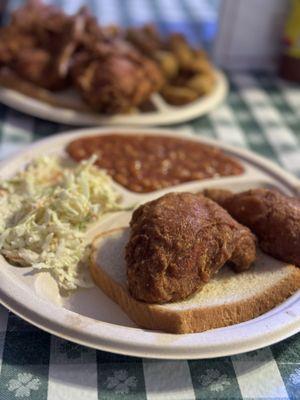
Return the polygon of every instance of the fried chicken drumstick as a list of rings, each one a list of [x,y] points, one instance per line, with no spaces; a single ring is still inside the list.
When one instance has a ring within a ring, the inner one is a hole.
[[[229,212],[233,218],[250,228],[257,236],[259,244],[263,251],[283,261],[293,263],[300,267],[300,202],[298,199],[286,196],[274,190],[264,189],[255,189],[240,193],[234,194],[226,190],[211,189],[204,191],[205,196],[210,198],[219,204]]]
[[[131,235],[126,248],[127,275],[130,292],[136,299],[152,303],[162,303],[184,299],[199,289],[229,260],[237,271],[247,270],[256,257],[255,237],[249,230],[235,221],[230,215],[217,204],[200,194],[184,193],[170,193],[158,199],[142,205],[133,213],[131,224]]]

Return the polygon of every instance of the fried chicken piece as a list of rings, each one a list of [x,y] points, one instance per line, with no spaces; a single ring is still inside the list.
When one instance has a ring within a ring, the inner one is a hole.
[[[0,29],[0,64],[10,67],[13,70],[21,77],[41,87],[52,90],[56,90],[64,87],[68,84],[67,77],[71,57],[76,48],[78,38],[81,34],[83,29],[86,16],[86,12],[83,8],[73,17],[68,16],[55,7],[45,5],[36,0],[32,0],[27,2],[24,6],[17,9],[12,15],[12,19],[10,25],[4,28]]]
[[[129,43],[125,41],[122,37],[121,31],[113,27],[107,28],[103,28],[99,26],[95,18],[89,15],[87,18],[84,33],[80,39],[80,47],[73,61],[72,70],[72,78],[82,98],[95,110],[107,114],[127,112],[136,107],[146,102],[153,93],[160,89],[163,83],[163,76],[156,64],[151,60],[143,55]]]
[[[36,39],[32,35],[28,34],[17,34],[15,28],[11,26],[7,26],[0,29],[0,67],[3,66],[11,65],[14,61],[16,57],[21,51],[32,48],[36,46]]]
[[[63,88],[67,85],[64,77],[60,77],[56,68],[54,68],[53,61],[51,53],[40,48],[31,48],[27,49],[24,49],[15,60],[14,69],[20,77],[35,84],[40,87],[52,90],[58,90]]]
[[[44,34],[44,38],[41,42],[45,56],[45,65],[39,64],[34,57],[29,65],[33,70],[35,66],[41,67],[37,70],[35,75],[31,76],[29,68],[24,68],[24,65],[17,69],[20,75],[45,88],[52,90],[60,89],[66,86],[70,83],[70,72],[73,61],[73,57],[80,43],[81,37],[89,20],[89,14],[86,8],[82,7],[73,17],[65,16],[64,22],[53,20],[51,26],[51,17],[47,27],[44,33],[48,34],[48,38]],[[22,54],[21,60],[25,57]]]
[[[11,25],[14,26],[23,31],[39,34],[44,30],[53,31],[60,31],[64,25],[66,20],[68,17],[58,8],[52,5],[45,5],[42,1],[38,0],[27,0],[24,5],[20,6],[12,13],[11,18]],[[41,22],[46,25],[42,26]]]
[[[151,94],[159,90],[163,82],[162,74],[156,64],[149,59],[144,57],[140,54],[128,44],[119,39],[109,43],[101,43],[97,45],[93,51],[86,52],[84,51],[78,55],[73,67],[73,78],[80,93],[84,100],[94,109],[103,113],[110,114],[127,112],[148,100]]]
[[[50,28],[53,21],[53,15],[55,18],[61,14],[52,7],[43,5],[37,1],[28,1],[24,6],[19,8],[13,13],[10,25],[0,29],[0,65],[9,67],[15,71],[21,77],[40,86],[49,88],[62,86],[62,79],[58,77],[53,68],[53,57],[45,42],[46,37],[50,44],[53,38]],[[57,41],[53,41],[57,46]]]
[[[235,221],[229,214],[214,202],[200,194],[184,193],[170,193],[158,199],[142,205],[133,213],[131,224],[131,236],[126,248],[127,275],[130,292],[136,299],[152,303],[162,303],[184,299],[202,287],[228,261],[234,264],[236,271],[248,270],[256,255],[255,237],[249,230]]]
[[[263,251],[283,261],[292,263],[300,266],[300,203],[299,199],[286,196],[274,190],[264,189],[253,189],[245,192],[234,194],[227,190],[212,189],[204,191],[204,194],[222,206],[239,222],[247,226],[256,234],[259,244]]]

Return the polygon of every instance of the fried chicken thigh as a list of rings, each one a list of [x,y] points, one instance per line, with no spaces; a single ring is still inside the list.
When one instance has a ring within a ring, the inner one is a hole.
[[[255,259],[256,253],[255,238],[247,228],[239,224],[224,210],[214,202],[200,194],[184,193],[170,193],[158,199],[142,205],[134,212],[130,223],[131,231],[130,239],[126,247],[127,277],[130,292],[136,299],[152,303],[162,303],[184,299],[199,289],[228,261],[232,263],[237,271],[247,270]]]
[[[225,190],[212,189],[204,191],[204,194],[222,206],[239,222],[247,226],[256,234],[259,244],[263,251],[283,261],[292,263],[300,266],[300,203],[299,199],[286,196],[276,191],[267,189],[255,189],[240,193],[234,194]]]

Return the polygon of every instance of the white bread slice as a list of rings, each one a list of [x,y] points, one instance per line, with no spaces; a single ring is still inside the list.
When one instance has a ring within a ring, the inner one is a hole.
[[[94,239],[92,246],[90,269],[91,274],[96,284],[102,289],[104,293],[117,303],[134,322],[140,327],[174,333],[189,333],[205,331],[210,329],[227,326],[252,319],[268,311],[284,301],[288,297],[300,288],[300,269],[294,266],[276,260],[260,252],[257,259],[250,271],[237,274],[226,266],[207,284],[200,291],[183,301],[164,304],[150,304],[135,300],[130,294],[127,288],[126,278],[125,247],[129,237],[129,228],[119,228],[102,233]]]

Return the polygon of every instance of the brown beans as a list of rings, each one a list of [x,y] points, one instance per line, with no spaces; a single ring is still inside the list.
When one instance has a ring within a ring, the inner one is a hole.
[[[238,175],[243,173],[244,169],[237,161],[229,157],[218,149],[195,141],[173,137],[149,135],[129,135],[111,134],[92,137],[85,137],[75,140],[68,145],[66,149],[70,156],[77,161],[88,158],[93,154],[102,154],[95,163],[101,168],[105,168],[115,181],[132,191],[144,193],[194,180],[199,180],[221,176]]]

